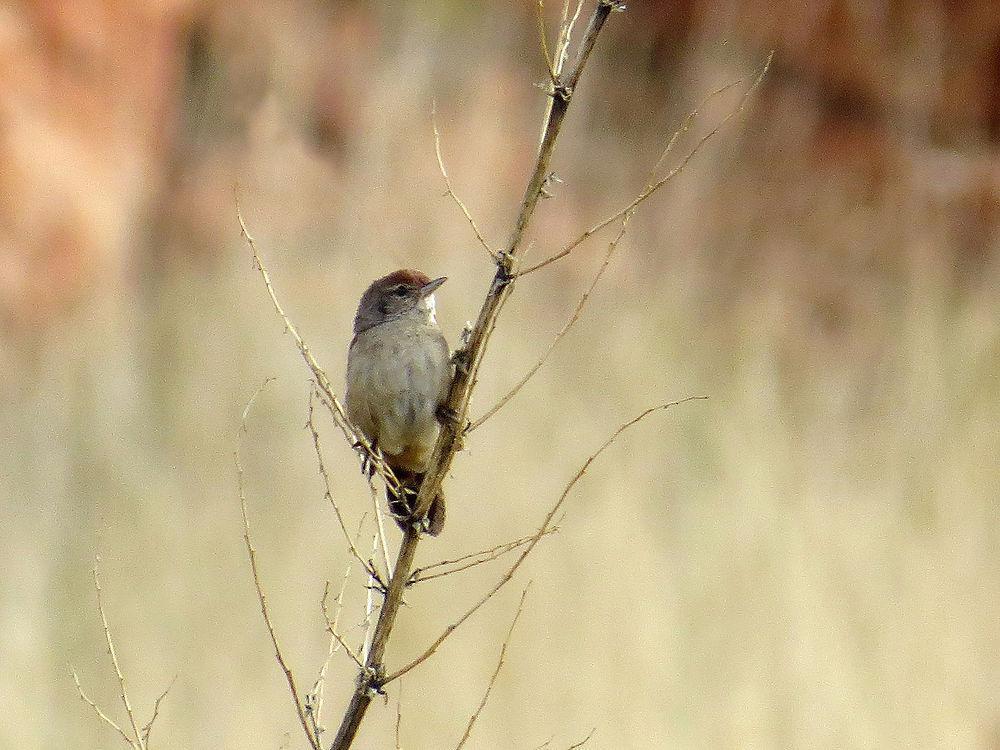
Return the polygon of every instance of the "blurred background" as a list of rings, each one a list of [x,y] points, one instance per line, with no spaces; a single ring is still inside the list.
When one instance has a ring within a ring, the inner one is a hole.
[[[453,747],[484,689],[523,584],[534,582],[492,698],[471,738],[474,747],[567,747],[595,729],[589,748],[1000,748],[1000,564],[998,530],[1000,383],[1000,15],[993,2],[815,0],[781,8],[756,0],[637,0],[611,19],[580,86],[553,161],[562,182],[539,208],[529,258],[540,259],[632,199],[682,117],[718,85],[751,77],[773,47],[775,63],[753,104],[639,212],[581,320],[519,397],[471,437],[448,482],[449,527],[421,546],[419,565],[531,533],[568,479],[613,428],[648,405],[696,394],[711,397],[648,419],[597,461],[570,499],[560,533],[545,540],[512,583],[403,683],[403,747]],[[106,608],[140,717],[176,674],[152,738],[161,747],[305,747],[258,611],[242,541],[233,457],[242,407],[266,376],[278,379],[260,395],[243,440],[248,496],[263,578],[287,655],[305,691],[328,654],[319,602],[325,580],[338,588],[349,559],[318,476],[306,421],[308,372],[269,304],[238,231],[233,186],[288,312],[336,383],[341,383],[355,302],[371,279],[403,265],[450,278],[438,295],[439,318],[450,341],[478,311],[492,268],[445,189],[434,158],[433,102],[452,182],[496,247],[506,239],[531,166],[545,103],[534,3],[16,0],[0,9],[0,481],[0,747],[115,747],[120,741],[75,694],[71,663],[91,696],[123,722],[89,574],[100,551]],[[607,249],[608,234],[519,283],[495,334],[472,409],[481,414],[531,365],[572,310]],[[502,572],[496,565],[413,589],[388,653],[390,667],[410,659]],[[319,421],[335,491],[354,524],[371,504],[354,457],[326,418]],[[349,659],[333,655],[324,715],[331,739],[355,674]],[[395,708],[373,704],[357,747],[391,747]],[[365,593],[354,569],[341,616],[348,638],[358,642]],[[736,89],[707,108],[667,169],[740,99]],[[547,3],[551,45],[561,3]]]

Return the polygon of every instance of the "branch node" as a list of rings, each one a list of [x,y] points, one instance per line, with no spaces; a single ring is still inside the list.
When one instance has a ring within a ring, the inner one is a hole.
[[[548,91],[549,96],[562,102],[567,104],[572,96],[573,92],[573,87],[568,85],[557,79],[556,80]]]
[[[364,671],[360,672],[358,676],[358,682],[359,688],[363,689],[373,700],[375,696],[386,694],[383,688],[385,682],[385,670],[382,664],[367,666]]]
[[[516,273],[514,272],[515,258],[513,254],[507,251],[503,251],[498,254],[497,265],[498,268],[495,280],[497,292],[501,290],[512,282],[516,278]],[[545,191],[543,186],[542,191]]]

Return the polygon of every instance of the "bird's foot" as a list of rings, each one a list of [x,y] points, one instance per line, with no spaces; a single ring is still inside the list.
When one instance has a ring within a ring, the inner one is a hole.
[[[371,479],[374,475],[376,471],[375,463],[378,456],[378,448],[373,444],[370,448],[359,440],[354,443],[352,447],[361,454],[361,470],[366,478]]]

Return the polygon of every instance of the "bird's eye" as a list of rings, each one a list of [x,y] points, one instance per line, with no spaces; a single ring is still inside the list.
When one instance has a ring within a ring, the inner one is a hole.
[[[394,295],[399,297],[403,297],[407,295],[407,288],[403,285],[399,285],[394,287],[392,291]]]

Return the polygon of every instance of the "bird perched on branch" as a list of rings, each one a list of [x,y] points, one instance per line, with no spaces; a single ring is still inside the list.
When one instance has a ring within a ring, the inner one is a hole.
[[[354,322],[354,335],[348,355],[345,403],[348,416],[380,452],[399,481],[399,491],[387,486],[389,507],[402,529],[412,521],[413,504],[429,462],[439,431],[438,414],[447,397],[452,373],[449,347],[436,321],[434,292],[446,281],[445,277],[431,279],[421,271],[402,269],[373,281],[361,298]],[[432,535],[440,534],[445,520],[444,496],[439,492],[429,509],[425,529]]]

